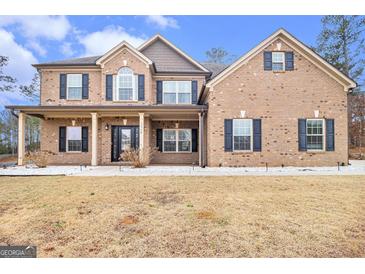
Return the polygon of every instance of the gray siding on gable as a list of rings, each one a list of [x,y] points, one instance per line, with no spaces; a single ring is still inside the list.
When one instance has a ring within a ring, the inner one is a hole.
[[[177,53],[174,49],[167,45],[163,41],[158,40],[153,43],[143,50],[141,52],[151,60],[154,62],[157,72],[202,72],[202,70],[196,66],[184,57]]]

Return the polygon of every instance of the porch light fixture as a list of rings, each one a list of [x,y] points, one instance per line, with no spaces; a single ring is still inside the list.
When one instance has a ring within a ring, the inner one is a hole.
[[[109,130],[109,125],[108,122],[105,126],[105,130]]]
[[[123,125],[126,126],[127,124],[127,119],[123,119]]]
[[[175,124],[175,128],[179,128],[179,123],[177,121]]]
[[[74,120],[72,120],[72,126],[75,126],[76,121]]]

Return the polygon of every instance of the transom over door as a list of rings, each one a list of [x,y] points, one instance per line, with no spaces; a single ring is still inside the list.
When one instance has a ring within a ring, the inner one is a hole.
[[[139,127],[137,126],[112,126],[112,132],[111,136],[112,142],[111,149],[112,153],[111,158],[113,162],[118,161],[120,161],[120,154],[129,149],[138,149],[139,147]]]

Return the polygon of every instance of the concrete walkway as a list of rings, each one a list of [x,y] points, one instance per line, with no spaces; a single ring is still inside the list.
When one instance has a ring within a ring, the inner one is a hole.
[[[130,167],[108,166],[99,166],[95,167],[89,166],[85,167],[75,166],[50,166],[46,168],[26,167],[27,166],[17,167],[9,167],[4,169],[0,169],[0,176],[31,176],[54,175],[79,176],[295,176],[318,175],[365,175],[365,161],[353,160],[349,166],[337,168],[338,167],[278,167],[266,169],[261,167],[257,168],[243,168],[209,167],[205,168],[186,166],[151,166],[139,169]]]

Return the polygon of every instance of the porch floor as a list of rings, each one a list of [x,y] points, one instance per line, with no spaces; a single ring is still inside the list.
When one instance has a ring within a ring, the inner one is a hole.
[[[145,168],[135,168],[124,166],[120,167],[116,166],[51,166],[44,168],[38,168],[30,166],[17,166],[0,169],[0,176],[33,176],[54,175],[77,176],[274,176],[291,176],[314,175],[365,175],[365,160],[352,160],[348,166],[338,168],[334,167],[273,167],[266,170],[265,167],[249,168],[210,167],[205,168],[188,166],[165,166],[152,165]]]

